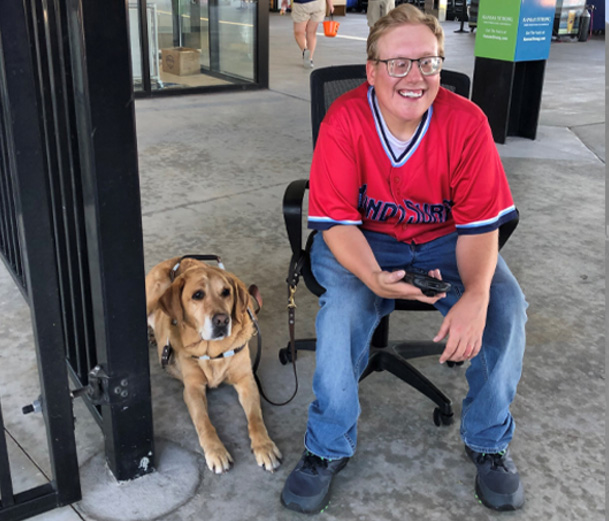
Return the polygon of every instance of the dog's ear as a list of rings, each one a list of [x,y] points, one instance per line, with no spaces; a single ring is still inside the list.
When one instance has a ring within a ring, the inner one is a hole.
[[[234,276],[230,277],[234,293],[234,301],[232,313],[233,319],[242,324],[247,315],[247,311],[250,301],[249,294],[245,285],[241,280]]]
[[[183,321],[183,309],[181,301],[182,292],[185,284],[185,279],[182,277],[178,277],[158,300],[159,306],[172,320]]]

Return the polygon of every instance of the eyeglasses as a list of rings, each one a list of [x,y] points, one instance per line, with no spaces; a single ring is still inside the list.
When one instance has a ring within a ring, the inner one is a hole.
[[[401,78],[407,76],[411,69],[413,62],[417,62],[420,71],[423,76],[430,76],[440,72],[445,58],[442,56],[428,56],[417,59],[404,58],[400,57],[384,60],[379,59],[375,60],[377,63],[381,62],[386,64],[388,74],[392,77]]]

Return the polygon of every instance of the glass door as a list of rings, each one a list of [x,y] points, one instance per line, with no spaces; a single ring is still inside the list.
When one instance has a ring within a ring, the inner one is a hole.
[[[131,33],[131,55],[135,91],[151,94],[162,91],[186,89],[204,90],[211,87],[218,91],[222,86],[249,85],[256,86],[258,65],[259,31],[258,22],[260,5],[257,0],[144,0],[135,1],[129,2],[129,17]],[[140,34],[142,27],[140,4],[145,4],[146,20],[144,41],[146,49],[142,49]]]

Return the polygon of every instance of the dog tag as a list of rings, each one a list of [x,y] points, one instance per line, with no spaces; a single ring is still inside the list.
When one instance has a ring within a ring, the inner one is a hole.
[[[173,349],[170,344],[166,344],[163,349],[161,357],[161,364],[163,368],[166,368],[170,361],[171,357],[173,353]]]

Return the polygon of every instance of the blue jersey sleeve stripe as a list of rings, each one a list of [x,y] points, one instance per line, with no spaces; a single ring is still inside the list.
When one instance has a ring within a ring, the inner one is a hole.
[[[480,234],[492,231],[500,227],[504,223],[509,221],[517,217],[517,212],[514,205],[513,206],[501,212],[497,218],[478,222],[477,226],[472,226],[473,223],[466,225],[458,225],[456,226],[458,234]]]

